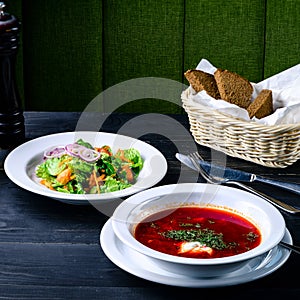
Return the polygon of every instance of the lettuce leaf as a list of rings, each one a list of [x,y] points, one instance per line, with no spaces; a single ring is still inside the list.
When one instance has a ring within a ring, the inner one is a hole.
[[[120,182],[122,181],[117,180],[114,178],[110,176],[107,176],[104,185],[99,188],[101,188],[101,192],[107,193],[108,192],[112,192],[124,189],[131,186],[131,184]]]
[[[135,174],[138,174],[141,170],[143,166],[143,160],[138,150],[137,150],[133,148],[129,148],[129,149],[122,150],[124,151],[124,156],[129,160],[132,162],[131,168],[132,168]]]
[[[47,175],[56,176],[62,172],[66,167],[66,163],[62,163],[65,158],[65,156],[59,157],[61,158],[56,157],[49,159],[48,159],[40,165],[38,167],[36,172],[37,176],[41,177],[46,179]]]
[[[93,146],[89,143],[81,139],[80,139],[76,141],[76,144],[83,146],[90,149],[93,149]]]

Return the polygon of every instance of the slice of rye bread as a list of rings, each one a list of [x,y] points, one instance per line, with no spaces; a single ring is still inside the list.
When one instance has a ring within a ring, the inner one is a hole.
[[[205,90],[207,94],[216,99],[221,99],[215,79],[213,75],[200,70],[187,70],[184,74],[186,78],[190,84],[197,93],[203,90]]]
[[[230,71],[221,69],[220,68],[215,71],[214,76],[220,93],[221,99],[233,104],[240,106],[238,107],[246,108],[250,105],[251,101],[251,97],[253,92],[253,87],[249,81],[238,74]]]
[[[260,119],[269,115],[273,113],[273,104],[272,91],[267,89],[263,89],[254,100],[248,107],[247,110],[250,118],[254,117],[254,116],[259,119]]]

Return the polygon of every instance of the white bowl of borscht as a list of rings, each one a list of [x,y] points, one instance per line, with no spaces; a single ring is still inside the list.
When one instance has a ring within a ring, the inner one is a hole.
[[[285,221],[280,212],[272,205],[259,197],[239,189],[225,186],[197,183],[181,183],[156,187],[143,191],[128,198],[117,207],[112,217],[112,226],[115,234],[123,244],[151,259],[163,269],[180,274],[204,277],[220,276],[244,267],[261,256],[265,255],[281,241],[285,232]]]

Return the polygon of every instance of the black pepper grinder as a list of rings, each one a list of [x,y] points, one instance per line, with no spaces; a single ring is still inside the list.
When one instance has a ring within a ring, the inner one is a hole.
[[[23,142],[25,138],[25,132],[24,119],[20,96],[16,85],[15,68],[17,52],[19,47],[19,41],[20,23],[15,16],[9,14],[4,11],[5,4],[0,1],[0,150],[9,150],[17,146]]]

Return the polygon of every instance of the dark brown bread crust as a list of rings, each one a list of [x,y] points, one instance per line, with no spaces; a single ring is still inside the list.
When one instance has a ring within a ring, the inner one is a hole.
[[[260,119],[269,115],[273,113],[273,104],[272,91],[267,89],[263,89],[249,106],[247,109],[250,118],[254,117],[254,116],[259,119]]]
[[[250,105],[251,101],[251,97],[253,92],[253,88],[250,82],[246,79],[236,73],[221,69],[217,69],[214,74],[215,79],[220,93],[221,99],[231,103],[240,106],[238,107],[246,108]]]
[[[190,84],[197,93],[203,90],[204,90],[208,93],[207,94],[216,99],[221,99],[215,79],[213,75],[200,70],[189,70],[184,73],[184,74],[186,78],[189,82]]]

